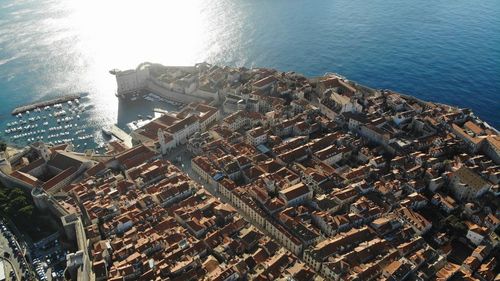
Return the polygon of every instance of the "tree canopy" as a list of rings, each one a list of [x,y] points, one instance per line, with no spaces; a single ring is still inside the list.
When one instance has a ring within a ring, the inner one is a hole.
[[[12,222],[20,232],[28,235],[33,240],[38,240],[51,234],[58,229],[54,225],[54,221],[45,213],[37,210],[30,194],[19,188],[10,188],[4,187],[0,182],[0,216],[6,218]]]
[[[14,220],[28,223],[32,219],[33,215],[34,208],[32,202],[31,196],[22,190],[18,188],[7,188],[0,185],[0,212],[1,214],[9,217]]]
[[[467,227],[459,218],[454,215],[449,215],[449,216],[445,218],[442,222],[442,224],[446,226],[451,233],[452,234],[459,236],[465,236],[467,232]]]

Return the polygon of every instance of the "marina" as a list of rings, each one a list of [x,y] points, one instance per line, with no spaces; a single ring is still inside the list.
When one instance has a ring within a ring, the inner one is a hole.
[[[95,114],[94,105],[86,94],[70,95],[44,102],[35,103],[14,109],[18,113],[4,122],[0,131],[0,138],[16,146],[22,147],[35,142],[42,141],[54,145],[72,142],[75,151],[83,152],[88,150],[92,150],[98,153],[104,152],[105,148],[104,142],[114,138],[122,140],[127,146],[131,146],[129,132],[149,122],[161,113],[176,111],[184,104],[178,102],[167,100],[151,93],[138,96],[135,100],[125,99],[119,99],[119,111],[117,123],[111,127],[103,127],[91,121],[91,116]]]
[[[91,124],[88,124],[89,111],[93,107],[86,95],[78,94],[66,96],[48,101],[31,104],[23,107],[19,107],[14,110],[16,118],[4,124],[5,126],[2,132],[3,138],[8,139],[11,143],[22,146],[38,141],[42,141],[53,145],[57,145],[71,142],[74,146],[75,150],[82,151],[89,149],[95,149],[98,153],[102,147],[95,140],[97,134]]]
[[[71,104],[72,102],[77,100],[82,97],[82,94],[69,94],[58,98],[34,103],[18,107],[15,108],[11,113],[12,115],[16,115],[24,113],[28,113],[35,110],[48,107],[57,104],[59,104],[67,102]]]
[[[175,106],[180,106],[184,103],[164,98],[152,93],[150,93],[145,95],[143,97],[144,101],[145,100],[153,102],[162,102]]]
[[[174,111],[177,111],[185,105],[185,103],[169,100],[152,93],[148,93],[141,95],[137,95],[130,97],[123,97],[119,99],[119,106],[117,122],[117,126],[127,132],[134,130],[150,121],[155,117],[162,114]]]

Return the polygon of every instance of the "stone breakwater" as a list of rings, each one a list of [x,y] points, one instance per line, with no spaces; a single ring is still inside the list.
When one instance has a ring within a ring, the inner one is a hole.
[[[70,94],[61,97],[45,101],[38,102],[29,104],[27,105],[16,107],[11,113],[12,115],[16,115],[20,113],[23,113],[27,111],[33,110],[37,108],[42,108],[47,106],[51,106],[55,104],[71,101],[81,98],[81,94]]]

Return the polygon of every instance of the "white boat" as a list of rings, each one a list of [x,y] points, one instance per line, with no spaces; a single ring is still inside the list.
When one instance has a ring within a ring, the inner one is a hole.
[[[103,133],[108,136],[112,136],[112,133],[110,129],[103,127],[102,130]]]

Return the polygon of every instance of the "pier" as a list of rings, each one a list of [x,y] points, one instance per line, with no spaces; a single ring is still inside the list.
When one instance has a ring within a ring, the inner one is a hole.
[[[120,140],[123,141],[124,144],[130,148],[134,145],[132,145],[132,140],[131,136],[115,125],[113,125],[112,127],[111,125],[110,131],[112,134],[113,135]]]
[[[20,113],[23,113],[27,111],[33,110],[37,108],[42,108],[46,106],[50,106],[56,104],[74,100],[81,98],[81,94],[70,94],[55,99],[44,101],[34,103],[27,105],[16,107],[11,113],[12,115],[16,115]]]

